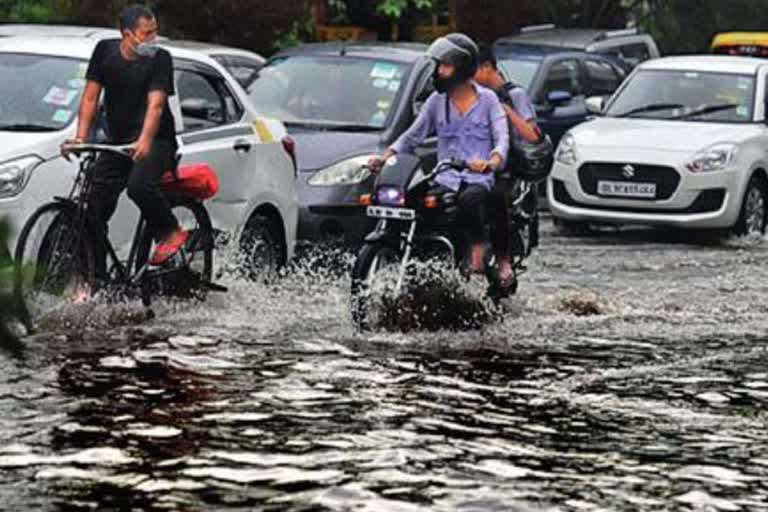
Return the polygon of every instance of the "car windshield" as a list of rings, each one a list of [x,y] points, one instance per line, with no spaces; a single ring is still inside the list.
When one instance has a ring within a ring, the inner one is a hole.
[[[739,123],[751,122],[753,114],[755,80],[754,76],[722,73],[664,70],[641,70],[633,76],[609,107],[606,115],[616,117],[637,117],[657,119]]]
[[[321,126],[356,127],[363,129],[381,129],[387,125],[395,100],[410,69],[410,65],[391,61],[348,57],[308,56],[293,56],[272,61],[260,71],[259,76],[249,89],[249,95],[260,112],[290,124],[308,124]]]
[[[0,53],[0,130],[13,131],[53,131],[65,128],[77,117],[77,110],[85,83],[86,61],[71,58],[41,55],[10,53]]]
[[[509,58],[503,58],[498,61],[499,67],[506,79],[515,82],[524,88],[529,89],[535,75],[540,66],[540,61],[534,60],[525,60]]]

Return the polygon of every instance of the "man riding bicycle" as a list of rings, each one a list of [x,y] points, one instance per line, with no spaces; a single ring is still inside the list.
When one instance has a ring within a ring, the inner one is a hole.
[[[496,59],[491,47],[484,46],[480,48],[478,59],[478,69],[474,77],[475,81],[495,92],[502,104],[509,122],[510,147],[514,147],[513,140],[521,139],[531,143],[537,143],[543,135],[536,122],[536,111],[530,98],[524,88],[511,82],[505,81],[498,69]],[[508,210],[512,185],[516,162],[512,156],[507,161],[505,176],[498,180],[491,194],[494,214],[495,234],[492,241],[497,258],[500,279],[504,286],[515,277],[511,257],[514,249],[511,247],[509,215]]]
[[[484,265],[484,238],[487,196],[493,187],[495,171],[502,168],[508,151],[509,135],[505,113],[499,100],[493,92],[476,84],[472,79],[477,69],[478,47],[467,35],[456,33],[436,39],[426,53],[435,61],[434,82],[436,91],[428,98],[413,125],[380,157],[373,157],[369,163],[372,169],[380,169],[384,161],[398,153],[412,153],[431,133],[436,132],[438,137],[438,160],[457,159],[468,162],[468,169],[446,171],[437,176],[436,183],[458,193],[459,223],[471,242],[471,265],[474,272],[482,272]]]
[[[68,145],[85,143],[97,113],[100,95],[103,89],[110,144],[134,144],[131,156],[123,156],[113,153],[102,153],[94,165],[93,192],[89,203],[98,226],[106,233],[107,223],[115,211],[119,197],[124,189],[140,209],[157,244],[149,260],[151,265],[161,265],[170,259],[188,241],[189,233],[180,228],[160,187],[161,178],[166,171],[175,169],[177,146],[174,120],[168,104],[168,97],[174,94],[173,68],[171,54],[157,46],[157,22],[152,12],[140,5],[132,5],[123,9],[119,17],[122,39],[100,41],[93,52],[86,75],[87,82],[81,103],[76,139],[66,142],[61,151],[66,154]],[[96,271],[102,279],[106,277],[106,256],[103,251],[96,251]]]

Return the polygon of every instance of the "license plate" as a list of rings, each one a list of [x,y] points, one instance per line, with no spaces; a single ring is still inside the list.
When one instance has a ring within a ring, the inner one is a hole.
[[[656,197],[657,184],[653,183],[645,183],[606,181],[598,181],[598,187],[597,189],[598,195],[605,196],[634,197],[632,198],[648,198],[652,199]]]
[[[415,219],[415,210],[403,208],[396,208],[376,206],[369,206],[367,209],[367,216],[372,217],[385,219],[402,220],[411,220]]]

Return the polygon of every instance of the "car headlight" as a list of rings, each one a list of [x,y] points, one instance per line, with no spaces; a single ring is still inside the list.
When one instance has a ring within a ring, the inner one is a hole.
[[[559,162],[569,166],[575,165],[578,161],[578,157],[576,151],[576,145],[575,138],[572,134],[568,133],[561,140],[555,154],[555,159]]]
[[[370,171],[363,167],[370,158],[369,154],[352,158],[339,162],[321,170],[314,174],[307,183],[313,186],[328,186],[351,185],[360,183],[366,180],[370,175]]]
[[[0,164],[0,197],[11,197],[19,194],[27,184],[32,171],[44,160],[35,156],[27,156],[6,162]]]
[[[724,169],[732,162],[736,155],[737,151],[737,145],[729,143],[721,143],[709,147],[695,154],[691,162],[687,163],[685,167],[693,173],[715,171]]]

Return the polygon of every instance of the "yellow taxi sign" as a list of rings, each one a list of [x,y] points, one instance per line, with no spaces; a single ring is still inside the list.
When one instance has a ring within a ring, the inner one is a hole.
[[[768,32],[729,32],[718,34],[714,37],[711,46],[713,53],[749,56],[768,57]]]

